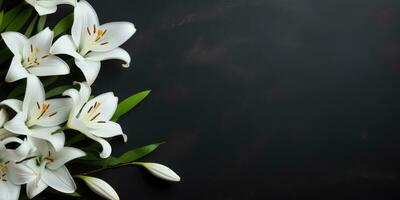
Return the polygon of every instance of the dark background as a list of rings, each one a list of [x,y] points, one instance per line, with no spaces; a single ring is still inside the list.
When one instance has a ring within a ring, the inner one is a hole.
[[[400,14],[400,0],[183,0],[126,0],[92,1],[102,22],[127,20],[134,23],[139,31],[123,47],[132,54],[133,60],[131,69],[121,69],[119,61],[108,61],[103,63],[102,73],[94,86],[97,94],[113,90],[121,99],[141,90],[152,89],[152,93],[146,101],[120,121],[130,138],[128,145],[114,144],[114,151],[116,155],[128,149],[162,141],[168,142],[144,160],[162,163],[174,169],[183,179],[180,183],[168,183],[154,178],[142,169],[134,167],[121,168],[97,174],[112,184],[122,199],[221,199],[225,200],[266,199],[400,199],[400,193]]]
[[[105,63],[100,77],[95,86],[98,92],[113,90],[119,96],[123,98],[138,90],[153,89],[150,97],[133,112],[121,120],[125,132],[130,135],[129,145],[115,147],[116,152],[150,143],[162,141],[168,142],[145,160],[160,162],[174,169],[183,178],[180,184],[165,183],[150,176],[142,170],[132,167],[106,172],[101,176],[108,179],[123,199],[328,199],[400,199],[400,0],[237,0],[150,0],[144,1],[114,0],[110,1],[91,1],[98,12],[102,22],[125,20],[134,22],[139,32],[124,46],[133,56],[133,66],[128,70],[121,69],[118,61]]]

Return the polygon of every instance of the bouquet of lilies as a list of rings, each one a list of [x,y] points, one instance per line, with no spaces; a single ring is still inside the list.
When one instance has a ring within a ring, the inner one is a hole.
[[[0,62],[4,69],[5,80],[0,86],[11,85],[11,90],[7,98],[0,102],[0,200],[14,200],[26,197],[30,199],[43,192],[49,192],[53,195],[68,195],[74,197],[79,197],[75,180],[80,179],[87,187],[100,196],[107,199],[119,199],[118,195],[108,183],[90,175],[103,170],[128,165],[138,165],[145,168],[154,175],[167,181],[180,181],[179,176],[166,166],[155,163],[138,162],[137,160],[155,150],[160,144],[153,144],[131,150],[117,157],[111,156],[112,150],[110,139],[120,136],[126,143],[128,138],[116,120],[132,109],[146,97],[150,91],[144,91],[133,95],[118,104],[118,98],[111,92],[92,97],[91,87],[99,74],[102,60],[117,59],[124,61],[123,67],[129,67],[131,60],[130,54],[119,46],[124,43],[136,32],[135,26],[129,22],[116,22],[101,24],[93,7],[85,0],[28,0],[15,5],[10,9],[3,9],[3,1],[0,0],[0,26],[1,38],[4,43],[4,49],[0,50]],[[74,6],[74,11],[62,19],[52,28],[46,28],[46,15],[56,12],[58,4],[68,4]],[[70,74],[70,67],[76,67],[81,71],[86,80],[56,87],[47,90],[60,76]],[[80,171],[69,171],[67,165],[78,162]],[[82,171],[82,167],[87,165],[87,170]],[[4,95],[4,90],[0,89]]]

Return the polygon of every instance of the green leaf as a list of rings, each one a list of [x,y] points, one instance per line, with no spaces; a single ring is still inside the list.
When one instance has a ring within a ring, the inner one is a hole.
[[[21,83],[14,88],[10,93],[8,96],[8,98],[15,98],[19,97],[19,96],[24,94],[26,85],[26,81],[22,82],[24,83]]]
[[[80,194],[76,192],[72,192],[74,193],[65,193],[66,195],[74,197],[80,197]]]
[[[162,143],[158,143],[154,144],[151,144],[146,146],[131,150],[123,154],[119,157],[120,162],[122,163],[126,163],[135,161],[147,155],[152,152],[160,146],[158,145],[164,144]]]
[[[33,9],[32,7],[28,7],[22,11],[13,21],[6,29],[6,31],[17,31],[21,29],[27,22],[32,13]]]
[[[66,141],[65,146],[70,146],[83,140],[87,137],[86,136],[82,134],[79,134]]]
[[[20,4],[7,12],[5,14],[3,18],[3,22],[0,28],[0,32],[1,32],[9,25],[13,22],[13,20],[17,15],[22,8],[23,4],[22,2],[21,4]]]
[[[59,76],[53,76],[49,77],[44,80],[43,79],[43,83],[44,87],[48,86],[52,84],[58,80]]]
[[[109,156],[111,157],[109,157],[105,159],[93,160],[85,162],[86,164],[91,165],[100,166],[104,167],[113,166],[117,165],[121,163],[119,159],[115,157]]]
[[[61,85],[63,86],[59,86],[50,90],[46,93],[46,98],[49,98],[62,94],[64,91],[73,87],[72,85]]]
[[[35,26],[36,22],[38,18],[38,16],[35,16],[35,17],[31,22],[26,30],[25,34],[24,35],[28,37],[30,37],[32,33]]]
[[[0,13],[0,26],[1,28],[1,24],[3,23],[4,14],[4,10],[3,9]]]
[[[73,13],[71,13],[65,17],[58,22],[55,26],[53,30],[54,32],[54,37],[56,37],[61,34],[65,32],[72,26],[73,20]]]
[[[44,29],[47,18],[47,15],[42,16],[40,17],[37,25],[36,30],[38,32],[42,31]]]
[[[124,100],[120,103],[119,103],[115,113],[112,119],[114,121],[118,120],[119,118],[128,112],[132,109],[147,97],[151,91],[152,90],[147,90],[133,95]]]
[[[105,159],[100,158],[98,153],[96,153],[96,154],[85,150],[86,156],[78,159],[77,162],[82,163],[88,165],[104,167],[107,167],[117,165],[121,163],[119,159],[115,157],[111,156]]]

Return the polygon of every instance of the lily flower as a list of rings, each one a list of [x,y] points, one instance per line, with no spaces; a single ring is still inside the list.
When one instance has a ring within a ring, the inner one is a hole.
[[[29,147],[27,142],[15,137],[10,137],[0,141],[0,200],[16,200],[19,198],[20,190],[20,185],[13,183],[10,179],[11,177],[8,170],[11,170],[12,166],[10,166],[11,163],[19,161],[25,158],[29,152]],[[4,146],[10,143],[16,143],[20,146],[16,149],[8,149]]]
[[[180,181],[180,178],[174,171],[167,167],[163,165],[156,163],[137,162],[133,162],[132,164],[139,165],[145,167],[150,173],[159,178],[167,181],[178,182]]]
[[[38,147],[36,152],[33,153],[37,158],[30,159],[19,164],[11,163],[12,168],[10,168],[11,181],[18,185],[27,184],[26,191],[27,191],[27,195],[30,199],[39,194],[48,187],[50,187],[62,193],[73,193],[76,189],[76,185],[71,175],[65,165],[67,162],[86,155],[84,152],[79,149],[71,147],[64,147],[57,152],[48,142],[40,139],[30,138],[31,141],[34,146]]]
[[[57,151],[64,146],[65,138],[63,131],[59,131],[60,127],[59,125],[63,123],[67,120],[69,112],[72,106],[71,103],[71,99],[67,98],[60,98],[48,100],[45,99],[45,94],[43,86],[39,79],[34,76],[28,76],[25,96],[23,102],[16,99],[9,99],[0,103],[9,107],[17,113],[13,119],[5,123],[4,128],[10,132],[19,135],[24,135],[49,141]]]
[[[25,78],[30,74],[37,76],[45,76],[62,75],[69,74],[70,71],[68,65],[60,58],[49,53],[52,44],[53,38],[53,33],[48,27],[42,31],[28,39],[28,38],[20,33],[16,32],[6,32],[1,34],[2,37],[5,43],[14,55],[9,69],[5,79],[7,83],[8,82],[13,82]]]
[[[4,125],[8,120],[9,119],[8,114],[4,108],[1,108],[0,111],[0,140],[1,140],[8,137],[15,135],[11,133],[2,127],[4,126]]]
[[[136,30],[133,24],[129,22],[113,22],[100,25],[97,14],[93,8],[88,2],[81,0],[74,9],[74,19],[71,31],[71,35],[65,35],[59,38],[53,45],[51,49],[51,54],[66,54],[75,58],[75,63],[79,69],[83,72],[87,82],[91,85],[97,77],[100,70],[101,61],[111,59],[119,59],[124,61],[123,67],[129,67],[131,59],[129,54],[119,46],[128,40],[136,31]]]
[[[99,143],[102,147],[102,151],[100,154],[100,158],[106,158],[110,156],[112,150],[108,141],[102,138],[111,138],[119,135],[123,136],[125,143],[128,137],[122,132],[121,126],[117,123],[110,120],[116,110],[118,102],[118,98],[111,92],[105,93],[93,98],[94,99],[89,100],[91,92],[90,86],[86,83],[80,83],[80,90],[72,89],[67,90],[62,94],[65,96],[71,96],[73,103],[73,107],[66,126],[71,129],[79,131],[89,138]]]
[[[117,193],[116,192],[108,183],[101,179],[93,177],[87,176],[78,176],[78,178],[82,179],[86,184],[93,192],[106,199],[111,200],[118,200],[120,199]]]
[[[33,6],[40,16],[51,14],[56,12],[57,10],[57,5],[62,4],[69,4],[73,6],[75,6],[77,2],[77,0],[26,0],[26,2],[32,6]]]

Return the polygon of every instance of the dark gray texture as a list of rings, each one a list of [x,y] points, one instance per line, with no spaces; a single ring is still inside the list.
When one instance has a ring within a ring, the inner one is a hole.
[[[127,146],[115,144],[115,153],[154,142],[167,141],[157,152],[147,157],[146,160],[159,162],[169,166],[181,175],[183,181],[178,184],[169,184],[151,177],[144,171],[134,167],[118,169],[101,174],[115,187],[122,199],[305,199],[399,199],[400,144],[400,1],[396,0],[163,0],[119,0],[105,1],[90,1],[97,10],[102,22],[125,20],[134,22],[139,32],[124,46],[133,56],[133,66],[128,70],[121,68],[118,61],[104,62],[100,77],[94,86],[97,93],[113,90],[121,99],[136,91],[153,89],[151,96],[133,112],[121,119],[125,132],[131,137]]]

